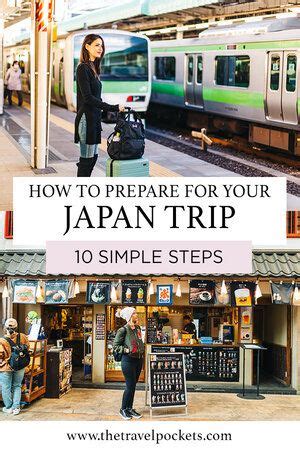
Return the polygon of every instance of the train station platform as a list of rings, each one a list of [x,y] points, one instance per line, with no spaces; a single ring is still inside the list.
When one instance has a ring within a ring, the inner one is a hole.
[[[0,160],[1,164],[0,171],[1,178],[0,183],[0,210],[7,210],[12,209],[12,176],[34,176],[38,175],[49,176],[76,176],[76,164],[79,154],[79,147],[73,140],[75,114],[65,109],[51,104],[50,127],[50,137],[49,170],[44,174],[30,168],[30,105],[26,100],[21,108],[15,105],[5,107],[4,113],[0,118]],[[218,177],[236,177],[240,174],[202,159],[198,159],[157,142],[147,139],[146,143],[145,156],[150,160],[150,176],[165,177],[177,176]],[[103,137],[99,152],[100,157],[97,165],[92,176],[105,176],[105,167],[107,138],[115,125],[103,123]],[[300,197],[288,193],[288,210],[300,210]],[[294,183],[300,184],[300,179],[288,175],[287,178]],[[271,176],[285,176],[281,173],[272,171]],[[237,157],[228,157],[228,160],[237,161]]]

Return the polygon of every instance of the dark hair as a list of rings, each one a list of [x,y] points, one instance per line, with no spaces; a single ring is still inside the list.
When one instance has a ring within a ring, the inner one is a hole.
[[[84,63],[88,64],[95,74],[97,78],[100,74],[100,65],[105,53],[105,46],[103,38],[100,35],[96,34],[90,34],[86,35],[83,41],[80,54],[80,63]],[[101,57],[95,59],[93,63],[92,60],[91,62],[89,53],[86,47],[87,44],[90,45],[99,38],[102,42],[102,53]]]
[[[16,63],[19,64],[19,63],[16,59],[15,61],[13,61],[12,65],[13,67]]]
[[[183,320],[190,320],[191,322],[191,319],[192,321],[191,316],[187,315],[184,315],[183,318]]]

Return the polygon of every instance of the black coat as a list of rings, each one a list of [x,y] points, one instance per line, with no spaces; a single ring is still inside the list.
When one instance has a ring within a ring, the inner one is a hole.
[[[102,84],[99,78],[95,76],[93,70],[85,63],[80,63],[77,68],[76,74],[77,92],[77,113],[75,121],[75,143],[79,142],[78,126],[83,113],[85,113],[87,125],[86,144],[97,144],[101,143],[101,132],[102,128],[101,123],[101,111],[119,111],[119,105],[110,105],[102,101],[101,96],[102,88]]]

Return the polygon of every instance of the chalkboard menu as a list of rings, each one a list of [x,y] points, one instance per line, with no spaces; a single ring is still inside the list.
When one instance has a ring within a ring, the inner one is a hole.
[[[155,408],[159,408],[180,407],[187,406],[186,382],[184,362],[184,355],[181,353],[169,353],[157,353],[149,355],[149,375],[150,397],[150,407]]]
[[[239,347],[230,347],[218,346],[214,347],[180,346],[158,346],[152,345],[152,353],[182,352],[185,356],[186,379],[190,381],[214,381],[235,382],[239,381]]]
[[[149,317],[148,316],[147,323],[147,337],[148,343],[157,343],[157,321],[155,318]]]
[[[96,320],[95,335],[95,339],[98,340],[105,340],[105,314],[103,313],[99,314],[96,314]]]

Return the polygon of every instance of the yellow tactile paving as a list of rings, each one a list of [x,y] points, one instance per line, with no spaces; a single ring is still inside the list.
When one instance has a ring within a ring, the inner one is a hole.
[[[183,176],[154,162],[150,161],[150,177],[178,177]],[[58,127],[62,128],[71,133],[75,132],[74,131],[74,125],[68,121],[57,116],[51,113],[50,118],[51,122],[58,126]],[[107,140],[103,137],[100,147],[103,151],[107,152]],[[26,109],[30,110],[30,104],[24,100],[23,105]]]

